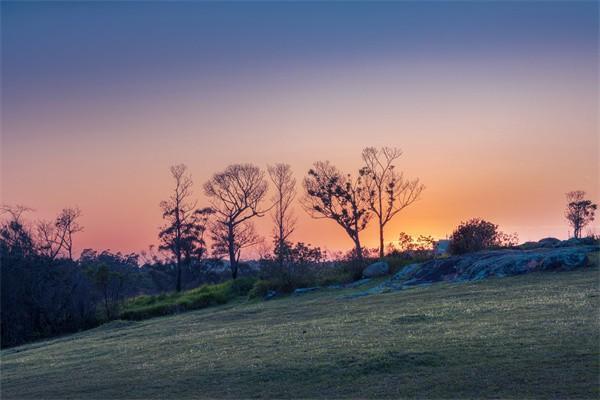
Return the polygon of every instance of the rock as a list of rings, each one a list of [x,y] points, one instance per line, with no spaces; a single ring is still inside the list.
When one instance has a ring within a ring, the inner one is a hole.
[[[590,254],[600,251],[600,245],[593,245],[567,246],[539,248],[529,250],[517,249],[510,249],[488,250],[440,259],[435,259],[419,264],[411,264],[405,267],[388,280],[368,290],[351,295],[352,298],[404,289],[417,286],[423,286],[442,281],[451,282],[463,282],[476,281],[492,277],[503,277],[539,271],[565,271],[588,266],[590,262]],[[553,240],[545,240],[546,245],[558,243]],[[559,244],[565,243],[558,241]]]
[[[294,290],[293,294],[295,295],[299,295],[315,291],[321,289],[320,287],[310,287],[308,288],[298,288]]]
[[[363,278],[371,278],[383,276],[389,274],[389,266],[387,262],[383,261],[379,261],[368,266],[363,270]]]
[[[277,292],[273,290],[268,290],[265,296],[264,295],[264,300],[270,300],[278,296],[278,292]]]
[[[547,237],[549,238],[544,238],[538,241],[538,248],[550,248],[555,247],[561,243],[562,242],[558,239],[553,237]]]
[[[371,281],[371,278],[364,278],[357,281],[344,285],[344,288],[356,288],[364,285]]]

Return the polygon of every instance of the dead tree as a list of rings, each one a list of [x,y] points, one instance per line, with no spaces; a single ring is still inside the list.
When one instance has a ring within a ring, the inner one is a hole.
[[[369,208],[377,217],[379,232],[379,257],[384,258],[384,229],[387,223],[402,210],[418,200],[425,186],[419,183],[419,179],[410,180],[405,178],[403,173],[397,173],[394,163],[402,154],[402,150],[395,148],[383,147],[378,150],[372,147],[363,149],[362,156],[365,165],[361,170],[361,174],[364,178],[369,194]]]
[[[275,225],[273,234],[275,247],[274,253],[281,268],[282,266],[291,246],[288,239],[295,229],[296,219],[292,210],[292,205],[296,195],[296,180],[293,176],[291,168],[288,164],[280,164],[268,167],[268,172],[271,180],[274,186],[275,192],[273,198],[273,208],[272,217]]]

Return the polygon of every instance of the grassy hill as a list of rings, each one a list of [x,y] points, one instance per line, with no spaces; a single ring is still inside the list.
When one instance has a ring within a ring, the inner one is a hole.
[[[266,302],[237,302],[213,308],[137,322],[117,321],[87,332],[2,351],[1,398],[67,398],[90,399],[128,398],[331,398],[466,397],[527,398],[599,398],[599,307],[598,268],[559,273],[539,273],[467,284],[442,284],[350,300],[340,298],[353,290],[331,290]]]

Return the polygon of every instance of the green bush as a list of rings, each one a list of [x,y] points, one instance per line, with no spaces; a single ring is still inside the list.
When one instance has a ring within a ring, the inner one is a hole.
[[[155,296],[139,296],[126,302],[120,316],[122,319],[133,320],[139,320],[166,315],[189,310],[194,310],[216,305],[224,304],[238,297],[247,295],[253,287],[256,280],[253,278],[241,278],[234,281],[228,281],[220,284],[210,285],[205,285],[185,292],[166,294],[162,294]]]
[[[257,298],[261,298],[265,296],[268,292],[268,291],[273,289],[273,283],[269,281],[265,280],[257,280],[254,284],[252,288],[248,293],[248,297],[252,299]]]

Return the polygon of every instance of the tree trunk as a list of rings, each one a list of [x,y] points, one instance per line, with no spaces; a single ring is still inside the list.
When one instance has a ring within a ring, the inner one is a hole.
[[[176,266],[177,272],[176,287],[176,291],[179,292],[181,291],[181,254],[178,253],[177,255]]]
[[[380,219],[379,228],[379,258],[383,260],[384,256],[384,227],[381,222],[381,220]]]
[[[233,226],[229,225],[228,228],[228,249],[230,264],[232,275],[232,279],[234,280],[237,278],[238,270],[237,260],[235,252],[235,238],[233,230]]]

